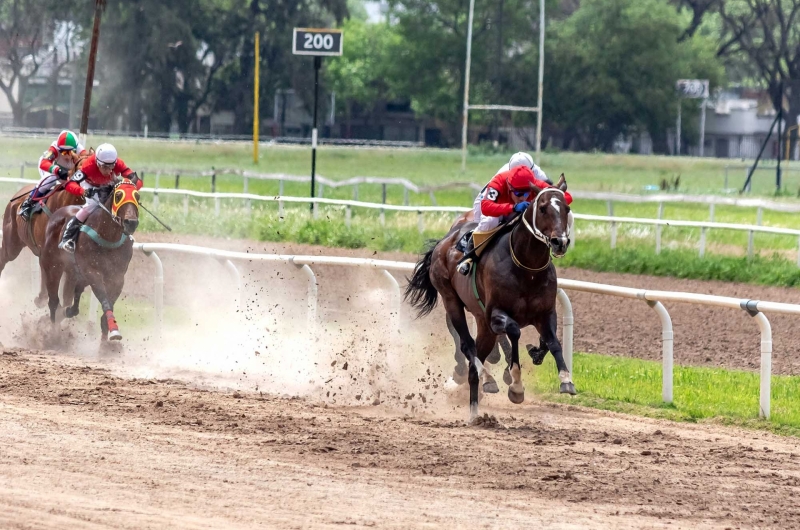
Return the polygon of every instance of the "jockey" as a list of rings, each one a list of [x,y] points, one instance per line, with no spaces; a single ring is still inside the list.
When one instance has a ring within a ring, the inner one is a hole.
[[[66,190],[74,195],[85,198],[86,202],[79,212],[68,222],[58,247],[70,253],[74,252],[76,239],[81,227],[92,213],[102,206],[97,193],[98,188],[114,183],[117,176],[131,180],[139,190],[142,186],[143,182],[134,171],[127,167],[123,160],[118,158],[116,149],[110,144],[101,144],[93,155],[84,160],[80,167],[72,176],[66,186]]]
[[[542,189],[552,186],[545,181],[537,178],[531,168],[524,164],[520,164],[513,168],[496,174],[477,196],[474,203],[474,219],[479,222],[474,231],[489,231],[497,227],[514,212],[523,212],[535,198],[531,185]],[[470,236],[463,257],[459,262],[457,269],[459,273],[466,275],[470,272],[473,260],[474,244]],[[567,204],[572,203],[572,197],[568,192],[564,192]]]
[[[525,166],[531,169],[536,179],[543,181],[552,186],[553,182],[549,179],[543,170],[539,166],[535,164],[532,157],[528,153],[522,152],[518,152],[511,156],[509,162],[500,168],[495,175],[520,166]]]
[[[34,203],[49,193],[55,186],[59,180],[63,181],[67,179],[69,171],[74,170],[76,158],[85,153],[84,146],[79,143],[76,134],[65,129],[44,153],[39,162],[40,181],[19,208],[18,214],[29,220]]]

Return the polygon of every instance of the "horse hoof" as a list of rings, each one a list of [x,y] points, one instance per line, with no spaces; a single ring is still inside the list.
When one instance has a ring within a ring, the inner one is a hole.
[[[467,382],[468,375],[465,369],[463,373],[459,373],[459,368],[458,366],[453,370],[452,379],[456,385],[461,385]]]
[[[560,393],[566,393],[572,395],[577,395],[577,392],[575,387],[573,383],[572,382],[568,382],[566,383],[561,383],[560,386]]]
[[[511,402],[515,404],[521,404],[524,400],[524,392],[519,393],[512,391],[510,387],[508,390],[508,397]]]
[[[533,364],[538,366],[542,364],[549,350],[544,350],[534,346],[531,344],[527,344],[526,348],[532,360]]]
[[[109,334],[108,339],[112,341],[117,341],[122,340],[123,337],[122,337],[121,333],[117,330],[113,330],[109,332]]]
[[[497,393],[499,392],[499,388],[496,382],[494,381],[490,381],[483,384],[483,389],[485,393],[489,393],[492,394]]]
[[[503,380],[506,385],[511,385],[513,381],[508,368],[506,368],[503,373]]]
[[[68,318],[73,318],[79,314],[79,308],[72,309],[74,308],[70,306],[70,307],[66,308],[65,312],[65,316]]]
[[[42,308],[46,306],[47,304],[47,299],[38,297],[34,299],[34,303],[37,308]]]
[[[496,364],[500,361],[501,357],[500,351],[498,346],[496,345],[489,355],[486,360],[490,363],[492,364]]]

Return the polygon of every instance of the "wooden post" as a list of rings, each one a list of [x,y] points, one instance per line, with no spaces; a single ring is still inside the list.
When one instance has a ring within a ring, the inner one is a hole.
[[[80,130],[81,139],[85,142],[88,129],[88,124],[95,68],[101,18],[103,10],[105,6],[105,0],[95,0],[95,8],[94,19],[88,64],[83,106],[81,119]]]

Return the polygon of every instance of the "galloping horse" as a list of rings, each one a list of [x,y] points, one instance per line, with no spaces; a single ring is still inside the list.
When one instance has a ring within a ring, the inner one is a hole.
[[[78,212],[79,208],[73,206],[61,209],[52,216],[47,226],[45,241],[40,259],[49,298],[48,302],[51,322],[55,323],[59,300],[58,288],[63,272],[74,281],[74,293],[71,306],[66,309],[65,316],[71,318],[79,314],[80,298],[86,286],[90,286],[95,296],[101,304],[103,314],[100,319],[102,335],[101,340],[121,340],[122,336],[113,313],[114,304],[121,293],[124,283],[124,277],[132,257],[133,245],[132,235],[139,225],[139,193],[135,185],[127,178],[115,185],[99,188],[101,202],[105,204],[89,216],[78,237],[74,254],[61,251],[58,247],[66,222]]]
[[[437,304],[437,294],[441,295],[447,315],[460,339],[461,350],[469,365],[468,379],[470,387],[470,420],[478,416],[478,384],[484,369],[484,363],[497,342],[497,336],[505,334],[512,344],[508,370],[511,378],[507,396],[513,403],[522,403],[524,396],[519,359],[519,341],[522,328],[533,325],[539,332],[543,349],[533,348],[530,352],[535,364],[541,364],[548,350],[554,355],[561,383],[559,392],[575,394],[576,390],[565,362],[557,335],[557,317],[556,313],[557,277],[551,257],[562,257],[569,247],[568,218],[569,208],[564,197],[568,185],[562,174],[556,187],[533,188],[536,198],[512,228],[494,238],[469,276],[463,276],[455,270],[462,253],[454,248],[460,238],[475,225],[460,217],[442,240],[435,242],[419,261],[405,291],[405,297],[418,311],[418,317],[430,313]],[[474,315],[477,323],[477,342],[470,336],[464,308]],[[496,392],[496,384],[491,380],[483,385],[485,391]]]
[[[46,215],[31,214],[30,220],[26,220],[17,214],[19,207],[36,185],[27,185],[19,190],[11,201],[6,206],[3,219],[3,238],[0,250],[0,275],[8,263],[16,259],[24,247],[28,247],[35,256],[40,256],[45,237],[45,233],[49,217],[58,210],[66,206],[77,205],[81,204],[82,199],[65,191],[62,184],[58,186],[41,200],[42,211]],[[39,295],[36,299],[36,304],[40,306],[44,305],[45,295],[44,274],[42,274],[42,282]],[[90,155],[91,149],[85,156],[75,157],[75,168],[79,167],[81,161]]]

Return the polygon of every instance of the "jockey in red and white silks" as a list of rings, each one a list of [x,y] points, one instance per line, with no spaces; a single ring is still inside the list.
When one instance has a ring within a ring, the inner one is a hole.
[[[118,158],[116,149],[110,144],[101,144],[95,153],[86,159],[70,179],[66,186],[66,190],[76,196],[84,197],[86,202],[79,212],[69,221],[58,247],[68,252],[74,252],[75,240],[81,227],[93,212],[101,207],[100,198],[96,195],[97,188],[114,183],[117,176],[129,179],[139,190],[143,183],[136,173],[127,166],[122,159]]]
[[[85,153],[85,148],[79,142],[76,134],[66,130],[61,132],[56,140],[52,143],[39,160],[39,167],[40,181],[20,207],[18,214],[29,219],[33,203],[45,196],[61,181],[66,180],[70,171],[74,170],[76,158]]]

